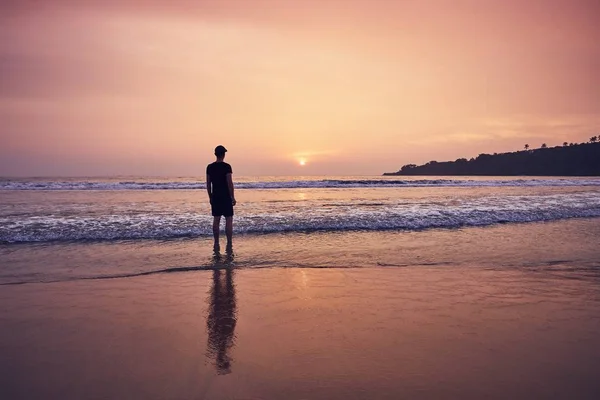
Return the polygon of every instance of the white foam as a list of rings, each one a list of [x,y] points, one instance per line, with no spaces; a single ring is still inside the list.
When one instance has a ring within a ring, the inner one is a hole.
[[[431,202],[403,203],[390,200],[376,203],[350,201],[340,205],[327,202],[313,203],[309,206],[260,208],[240,213],[236,217],[236,232],[243,234],[261,234],[279,232],[370,230],[417,230],[435,228],[455,228],[469,226],[483,226],[501,223],[518,223],[540,221],[548,221],[580,217],[600,217],[600,197],[596,191],[564,194],[519,196],[502,195]],[[15,214],[0,216],[0,243],[61,241],[163,239],[182,237],[211,236],[211,216],[191,211],[174,211],[167,213],[157,213],[154,209],[123,211],[119,214],[87,215],[78,214],[69,216]]]
[[[333,188],[355,188],[426,187],[545,187],[600,186],[600,178],[558,178],[492,179],[442,179],[438,178],[422,179],[336,179],[310,180],[274,181],[246,181],[236,182],[236,188],[243,189],[258,189]],[[0,182],[0,190],[205,190],[205,182],[173,181],[162,182],[158,181],[99,181],[73,180],[61,181],[23,180],[6,180]]]

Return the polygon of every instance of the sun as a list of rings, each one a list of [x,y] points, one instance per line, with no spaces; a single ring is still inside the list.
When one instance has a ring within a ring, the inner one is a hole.
[[[299,165],[301,166],[305,166],[306,164],[306,160],[304,159],[300,159],[299,161]]]

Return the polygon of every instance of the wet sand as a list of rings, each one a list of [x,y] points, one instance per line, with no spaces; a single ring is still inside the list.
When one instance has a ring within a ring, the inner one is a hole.
[[[600,281],[595,270],[567,268],[491,268],[479,265],[352,268],[288,268],[232,269],[223,264],[223,269],[142,276],[130,278],[6,286],[0,287],[0,399],[341,399],[458,398],[465,399],[598,398],[600,392],[597,370],[600,365]]]

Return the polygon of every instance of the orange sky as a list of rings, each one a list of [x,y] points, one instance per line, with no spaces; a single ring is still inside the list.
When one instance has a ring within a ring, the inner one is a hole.
[[[460,0],[416,1],[364,0],[204,0],[50,1],[3,1],[0,10],[0,176],[93,175],[202,175],[216,144],[225,144],[236,175],[373,174],[397,170],[404,164],[446,160],[521,149],[526,142],[533,147],[583,141],[600,132],[600,2],[593,0],[468,1]]]

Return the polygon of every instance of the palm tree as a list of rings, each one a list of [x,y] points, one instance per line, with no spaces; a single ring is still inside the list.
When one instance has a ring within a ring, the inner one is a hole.
[[[547,144],[545,143],[544,142],[541,146],[542,150],[543,149],[547,148]]]
[[[528,150],[529,148],[529,144],[525,144],[524,147],[525,150]]]
[[[565,147],[568,146],[568,142],[563,142],[563,146]]]

